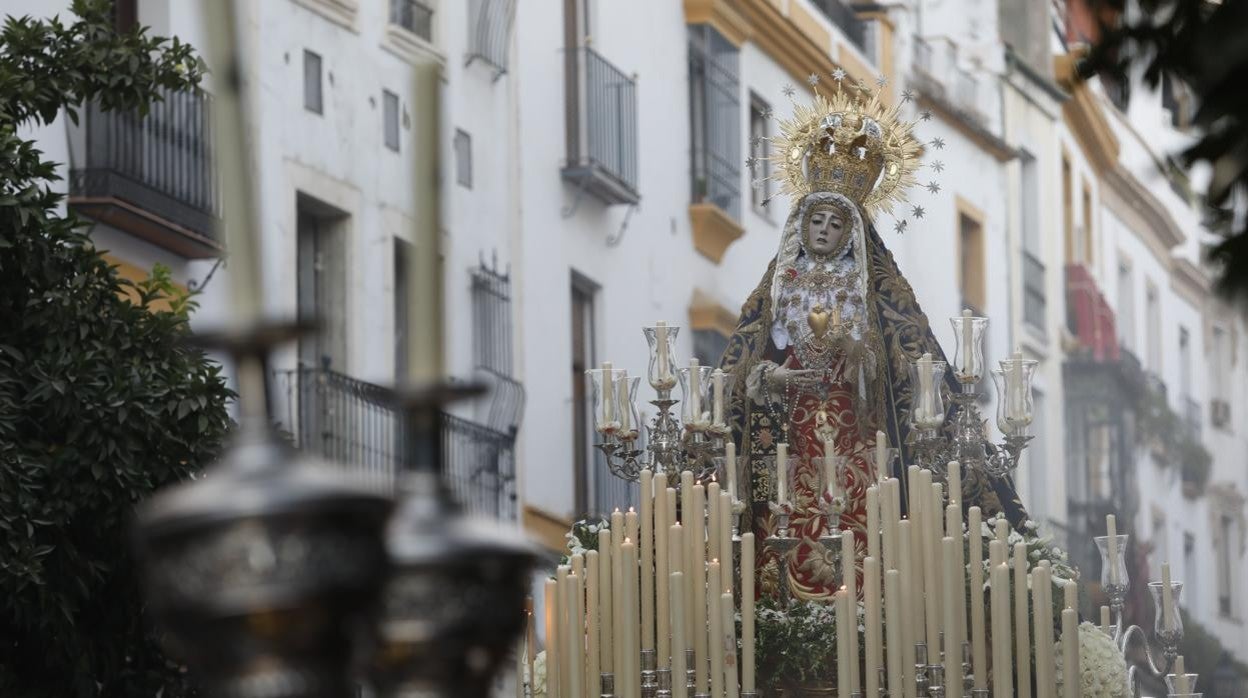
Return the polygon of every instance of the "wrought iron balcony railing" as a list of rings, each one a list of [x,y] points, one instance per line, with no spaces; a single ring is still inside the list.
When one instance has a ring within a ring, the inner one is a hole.
[[[289,433],[296,446],[359,472],[362,479],[383,490],[392,490],[399,472],[408,465],[405,434],[400,413],[387,400],[383,388],[327,369],[302,368],[276,372],[275,398],[278,403],[277,414],[286,414],[280,426]],[[442,414],[441,425],[444,476],[457,498],[471,512],[512,520],[516,515],[515,467],[514,456],[515,434],[501,432],[450,414]]]
[[[632,203],[639,201],[638,184],[638,136],[636,82],[588,46],[568,52],[566,61],[567,164],[563,170],[563,177],[609,204]]]
[[[219,210],[218,187],[211,156],[214,147],[210,119],[210,98],[201,91],[169,91],[145,116],[132,112],[104,111],[96,104],[88,104],[73,142],[82,144],[82,156],[72,158],[69,205],[77,213],[102,222],[192,259],[214,256],[221,251],[220,241],[215,237],[215,223]]]
[[[390,0],[390,22],[407,30],[429,42],[433,41],[433,9],[427,5],[417,0]]]

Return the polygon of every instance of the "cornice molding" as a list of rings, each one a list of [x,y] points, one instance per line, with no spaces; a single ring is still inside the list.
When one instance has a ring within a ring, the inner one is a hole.
[[[752,29],[749,23],[735,7],[736,3],[729,0],[684,0],[685,24],[709,24],[735,46],[739,47],[751,38]]]
[[[525,505],[522,514],[522,526],[525,531],[532,535],[534,539],[544,547],[553,552],[560,553],[565,551],[567,542],[565,536],[572,526],[571,519],[558,516],[538,507],[531,505]]]
[[[1078,78],[1075,65],[1082,56],[1082,51],[1073,51],[1067,54],[1059,54],[1054,57],[1054,73],[1059,85],[1070,93],[1072,98],[1063,103],[1062,109],[1065,122],[1096,171],[1101,176],[1118,165],[1120,145],[1098,102],[1091,93],[1085,82]]]
[[[1141,237],[1159,261],[1168,266],[1171,261],[1171,250],[1184,241],[1185,235],[1165,206],[1124,167],[1116,163],[1102,174],[1101,200]]]
[[[738,318],[736,313],[719,303],[706,292],[699,288],[694,288],[688,311],[689,321],[691,330],[713,330],[728,338],[735,331]]]
[[[1182,257],[1174,257],[1171,268],[1170,283],[1171,289],[1184,298],[1198,311],[1202,310],[1206,299],[1210,291],[1210,280],[1203,270],[1189,259]]]

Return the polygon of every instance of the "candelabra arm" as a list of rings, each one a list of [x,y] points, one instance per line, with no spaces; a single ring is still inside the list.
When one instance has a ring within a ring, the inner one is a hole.
[[[1137,639],[1144,650],[1144,654],[1148,661],[1148,667],[1152,674],[1159,677],[1164,677],[1170,670],[1177,655],[1177,639],[1173,644],[1162,641],[1161,662],[1160,666],[1154,656],[1154,647],[1148,642],[1144,631],[1137,625],[1130,625],[1123,633],[1119,641],[1120,648],[1125,656],[1133,639]],[[1133,664],[1132,670],[1137,666]]]

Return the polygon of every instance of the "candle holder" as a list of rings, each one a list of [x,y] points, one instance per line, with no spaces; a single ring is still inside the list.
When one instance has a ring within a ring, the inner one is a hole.
[[[686,669],[685,673],[686,691],[686,695],[695,695],[696,685],[696,665],[695,650],[691,648],[685,649],[686,657]]]
[[[739,542],[742,519],[747,510],[746,503],[737,497],[741,482],[745,481],[749,473],[748,460],[740,457],[735,459],[736,472],[729,474],[728,469],[728,459],[723,456],[715,456],[713,458],[717,480],[726,487],[731,496],[731,516],[730,523],[732,541]]]
[[[927,647],[925,641],[919,641],[915,643],[915,662],[912,668],[916,696],[922,697],[927,695],[928,689],[928,676]]]
[[[641,682],[640,685],[641,696],[644,698],[655,698],[659,685],[656,667],[657,663],[656,649],[641,649],[640,654]]]
[[[672,678],[671,669],[667,667],[661,667],[656,671],[657,679],[657,685],[656,698],[672,698]]]
[[[1178,605],[1183,587],[1182,581],[1171,581],[1170,588],[1174,609],[1172,614],[1173,630],[1165,627],[1163,595],[1165,585],[1161,582],[1149,582],[1148,587],[1154,603],[1155,618],[1154,631],[1161,656],[1160,663],[1156,656],[1158,650],[1138,624],[1123,628],[1122,613],[1126,595],[1130,587],[1129,573],[1125,563],[1125,554],[1129,535],[1116,535],[1117,563],[1111,566],[1109,555],[1109,536],[1094,537],[1102,562],[1102,587],[1108,598],[1110,610],[1113,617],[1113,637],[1120,652],[1126,657],[1133,642],[1141,646],[1147,661],[1147,669],[1156,677],[1164,677],[1171,671],[1178,654],[1178,647],[1183,637],[1183,627]],[[1128,661],[1128,693],[1135,696],[1136,686],[1136,673],[1139,669],[1139,664]]]
[[[1182,693],[1179,689],[1179,683],[1180,675],[1171,673],[1165,675],[1164,680],[1168,690],[1168,696],[1181,696],[1202,695],[1199,693]],[[1181,676],[1187,679],[1187,691],[1195,691],[1197,683],[1198,675],[1194,673],[1188,673]]]
[[[982,379],[985,364],[983,356],[983,339],[988,322],[988,318],[971,316],[968,311],[960,315],[949,318],[955,333],[955,377],[960,384],[976,384]]]
[[[723,456],[731,431],[725,423],[714,419],[714,366],[677,368],[675,360],[675,340],[680,327],[658,325],[642,328],[650,349],[647,379],[656,392],[656,399],[649,402],[658,410],[646,429],[637,429],[633,439],[625,428],[625,419],[631,420],[631,425],[642,425],[635,408],[639,379],[629,379],[625,391],[616,390],[624,369],[591,369],[586,372],[593,386],[595,426],[601,440],[594,446],[603,453],[609,470],[613,475],[630,482],[638,482],[641,469],[651,468],[657,476],[667,476],[667,486],[679,487],[682,470],[692,471],[696,482],[705,483],[716,471],[716,458]],[[729,398],[733,388],[733,375],[721,374],[723,399]],[[606,379],[602,373],[611,370],[609,395],[604,396]],[[672,390],[680,383],[683,400],[672,399]],[[681,406],[679,419],[673,410],[677,405]]]
[[[614,698],[614,678],[613,673],[605,672],[600,674],[601,691],[600,696],[602,698]]]

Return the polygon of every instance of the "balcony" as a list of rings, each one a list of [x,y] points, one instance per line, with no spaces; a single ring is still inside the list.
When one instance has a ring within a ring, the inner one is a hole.
[[[866,23],[859,19],[853,9],[840,0],[813,0],[813,4],[823,13],[828,20],[842,31],[850,42],[865,53],[866,47]]]
[[[274,390],[276,414],[285,415],[278,426],[288,432],[296,446],[356,472],[363,481],[384,491],[392,491],[399,473],[409,465],[401,416],[387,398],[387,391],[379,386],[325,369],[302,368],[276,372]],[[443,473],[452,492],[468,512],[506,519],[516,518],[514,434],[501,432],[445,412],[441,417],[442,459]]]
[[[197,92],[167,92],[145,117],[132,112],[104,111],[96,104],[87,105],[79,128],[71,138],[75,146],[81,146],[82,157],[71,158],[68,207],[77,214],[104,223],[187,258],[204,258],[218,255],[223,249],[215,231],[219,207],[216,173],[211,160],[213,146],[209,115],[210,99],[205,93]]]
[[[414,34],[427,42],[433,42],[433,9],[418,0],[390,0],[390,6],[389,19],[390,23],[401,27]]]
[[[640,199],[638,191],[638,139],[636,82],[588,46],[567,52],[565,77],[566,101],[567,164],[562,171],[563,178],[577,185],[579,189],[595,196],[608,205],[637,203]]]
[[[1067,315],[1067,328],[1094,362],[1118,361],[1120,357],[1120,348],[1116,338],[1115,317],[1113,312],[1087,268],[1081,264],[1067,264],[1066,269]]]

